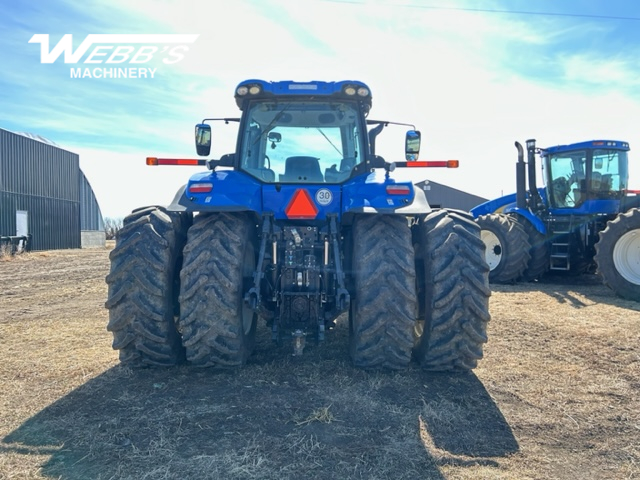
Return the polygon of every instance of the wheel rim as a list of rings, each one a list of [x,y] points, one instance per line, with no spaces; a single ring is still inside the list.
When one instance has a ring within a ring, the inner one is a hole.
[[[614,247],[613,254],[613,262],[618,273],[627,281],[636,285],[640,285],[640,229],[636,229],[626,233],[618,239]]]
[[[488,230],[481,230],[481,238],[486,247],[485,252],[485,259],[491,270],[493,270],[499,265],[502,258],[502,253],[503,251],[501,243],[497,236],[492,232]]]

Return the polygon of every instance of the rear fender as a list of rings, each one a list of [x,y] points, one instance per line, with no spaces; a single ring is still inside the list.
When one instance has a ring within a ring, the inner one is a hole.
[[[417,188],[410,182],[399,182],[392,178],[386,176],[383,172],[376,171],[364,176],[356,177],[343,185],[342,209],[343,214],[367,213],[413,215],[429,214],[432,210],[423,191]],[[386,188],[395,186],[408,189],[407,194],[390,194]]]
[[[261,183],[242,173],[230,169],[210,172],[202,172],[192,176],[187,185],[181,187],[176,194],[171,204],[166,208],[170,211],[181,212],[219,212],[252,211],[259,214],[262,210]],[[211,192],[201,193],[194,193],[189,191],[189,187],[196,183],[201,184],[210,182],[213,186]]]

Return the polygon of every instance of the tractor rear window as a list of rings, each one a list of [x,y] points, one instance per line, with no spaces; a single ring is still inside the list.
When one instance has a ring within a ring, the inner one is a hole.
[[[285,102],[262,102],[254,103],[247,112],[248,117],[243,125],[241,155],[241,169],[262,181],[270,183],[340,183],[348,178],[354,166],[361,161],[363,152],[359,113],[355,104],[344,102],[303,102],[299,101]]]

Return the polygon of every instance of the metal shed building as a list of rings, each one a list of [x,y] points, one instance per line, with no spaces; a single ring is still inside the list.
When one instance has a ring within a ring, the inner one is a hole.
[[[423,190],[431,207],[436,208],[447,208],[468,211],[474,207],[488,200],[487,199],[441,184],[427,180],[414,184]]]
[[[41,137],[25,134],[18,134],[0,128],[0,235],[13,236],[32,235],[32,250],[79,248],[83,245],[83,229],[104,235],[102,216],[94,194],[86,178],[79,168],[79,155],[63,149]],[[97,241],[90,236],[91,243]]]

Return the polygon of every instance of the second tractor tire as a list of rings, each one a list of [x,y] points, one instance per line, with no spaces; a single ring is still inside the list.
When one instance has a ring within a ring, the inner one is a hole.
[[[608,286],[620,297],[631,300],[640,301],[640,209],[634,208],[627,212],[619,215],[613,220],[608,222],[606,228],[599,233],[600,238],[595,247],[596,253],[594,259],[597,265],[597,269],[604,282]]]
[[[480,227],[482,240],[486,246],[485,259],[490,268],[489,280],[493,283],[511,283],[516,281],[520,278],[527,267],[530,257],[530,245],[526,233],[521,225],[512,217],[502,214],[490,214],[479,216],[475,221]]]

